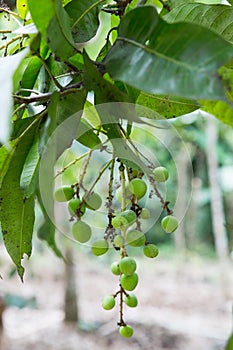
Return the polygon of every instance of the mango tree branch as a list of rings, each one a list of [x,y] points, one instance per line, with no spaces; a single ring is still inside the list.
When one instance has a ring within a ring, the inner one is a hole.
[[[28,105],[28,104],[40,102],[41,103],[49,102],[53,93],[54,92],[50,92],[42,94],[36,96],[32,96],[28,97],[19,95],[17,94],[13,94],[14,103],[17,104],[24,104]],[[80,89],[83,85],[83,81],[80,81],[80,82],[70,85],[66,87],[63,87],[63,90],[59,92],[61,96],[66,96],[73,93],[77,92],[77,89]]]

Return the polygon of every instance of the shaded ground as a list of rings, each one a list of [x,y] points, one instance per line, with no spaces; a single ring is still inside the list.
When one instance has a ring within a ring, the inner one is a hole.
[[[212,261],[183,261],[176,258],[167,260],[162,256],[155,261],[138,259],[140,267],[139,272],[140,282],[135,292],[139,300],[139,306],[134,309],[126,308],[125,313],[125,320],[134,327],[135,333],[132,339],[127,340],[123,339],[118,335],[116,327],[118,315],[118,310],[105,311],[101,309],[101,300],[104,295],[114,293],[117,289],[117,277],[112,275],[103,258],[97,260],[80,254],[77,263],[77,287],[79,291],[79,312],[83,331],[78,330],[77,326],[65,325],[63,321],[63,301],[64,287],[63,276],[64,270],[62,262],[57,259],[47,252],[45,257],[33,257],[24,285],[16,278],[9,280],[6,276],[1,283],[1,293],[12,293],[28,298],[35,297],[38,305],[38,309],[9,307],[4,314],[5,333],[4,338],[5,343],[1,350],[72,350],[97,350],[101,349],[122,350],[130,349],[157,350],[167,349],[180,350],[222,350],[231,329],[231,304],[233,299],[232,264],[224,268]]]

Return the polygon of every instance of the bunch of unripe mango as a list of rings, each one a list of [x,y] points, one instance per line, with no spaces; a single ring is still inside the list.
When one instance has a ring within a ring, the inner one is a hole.
[[[137,263],[133,258],[129,257],[127,251],[128,247],[142,247],[144,255],[149,258],[156,258],[159,252],[158,248],[155,244],[148,242],[145,234],[141,229],[140,221],[150,219],[150,212],[147,208],[141,207],[140,200],[147,194],[148,187],[141,173],[139,177],[131,178],[130,181],[126,182],[115,191],[114,196],[121,204],[121,210],[117,212],[113,211],[110,216],[110,226],[113,236],[110,240],[107,234],[91,243],[91,250],[94,255],[100,256],[108,252],[109,248],[112,247],[120,251],[120,261],[114,262],[111,266],[111,270],[113,274],[119,276],[120,288],[118,292],[111,295],[107,295],[103,298],[102,305],[105,310],[110,310],[115,307],[117,295],[120,295],[120,308],[123,309],[123,303],[130,307],[136,307],[138,303],[137,297],[131,293],[127,293],[134,290],[138,284]],[[92,229],[90,225],[83,220],[86,210],[91,210],[95,211],[100,209],[103,202],[101,196],[97,193],[93,191],[84,193],[82,198],[76,184],[69,186],[64,186],[57,189],[54,193],[55,200],[59,202],[68,202],[68,209],[72,219],[75,221],[72,226],[72,234],[75,240],[81,243],[86,243],[91,239],[92,233]],[[162,219],[161,224],[163,230],[167,233],[173,233],[178,227],[178,219],[169,213]],[[169,175],[166,167],[158,167],[153,170],[152,178],[154,183],[167,182]],[[120,335],[124,337],[131,337],[133,334],[133,328],[125,323],[123,319],[118,322]]]

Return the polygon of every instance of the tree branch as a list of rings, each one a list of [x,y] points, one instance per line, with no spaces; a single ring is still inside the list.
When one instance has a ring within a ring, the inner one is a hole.
[[[29,104],[39,102],[43,103],[45,102],[49,102],[53,93],[54,92],[50,92],[42,94],[41,94],[37,96],[32,96],[28,97],[15,94],[13,94],[14,102],[16,104]],[[63,87],[63,91],[59,91],[60,96],[66,96],[70,94],[75,93],[77,90],[83,86],[83,81],[80,81],[80,82],[70,85],[66,87]]]

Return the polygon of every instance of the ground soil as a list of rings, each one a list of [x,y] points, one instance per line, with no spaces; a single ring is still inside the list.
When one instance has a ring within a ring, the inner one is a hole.
[[[140,282],[135,292],[139,300],[138,308],[126,308],[124,316],[126,321],[134,327],[134,336],[130,339],[123,339],[118,335],[117,326],[118,310],[104,311],[101,307],[101,298],[106,294],[111,294],[117,290],[117,277],[112,275],[108,266],[111,262],[104,258],[96,259],[78,252],[76,262],[77,287],[79,298],[79,327],[75,324],[64,324],[63,302],[64,298],[64,267],[62,262],[47,251],[44,255],[34,255],[28,267],[24,284],[20,282],[17,276],[11,279],[7,278],[7,269],[2,265],[1,295],[9,293],[36,301],[37,308],[26,307],[21,309],[14,306],[8,306],[3,316],[4,326],[3,344],[1,350],[103,350],[107,349],[116,350],[161,350],[165,349],[182,350],[223,350],[232,326],[232,304],[233,296],[232,263],[223,266],[215,261],[191,256],[185,259],[177,256],[167,259],[162,252],[159,258],[154,260],[138,258],[139,264],[138,270]],[[7,261],[8,257],[2,252],[3,262]]]

